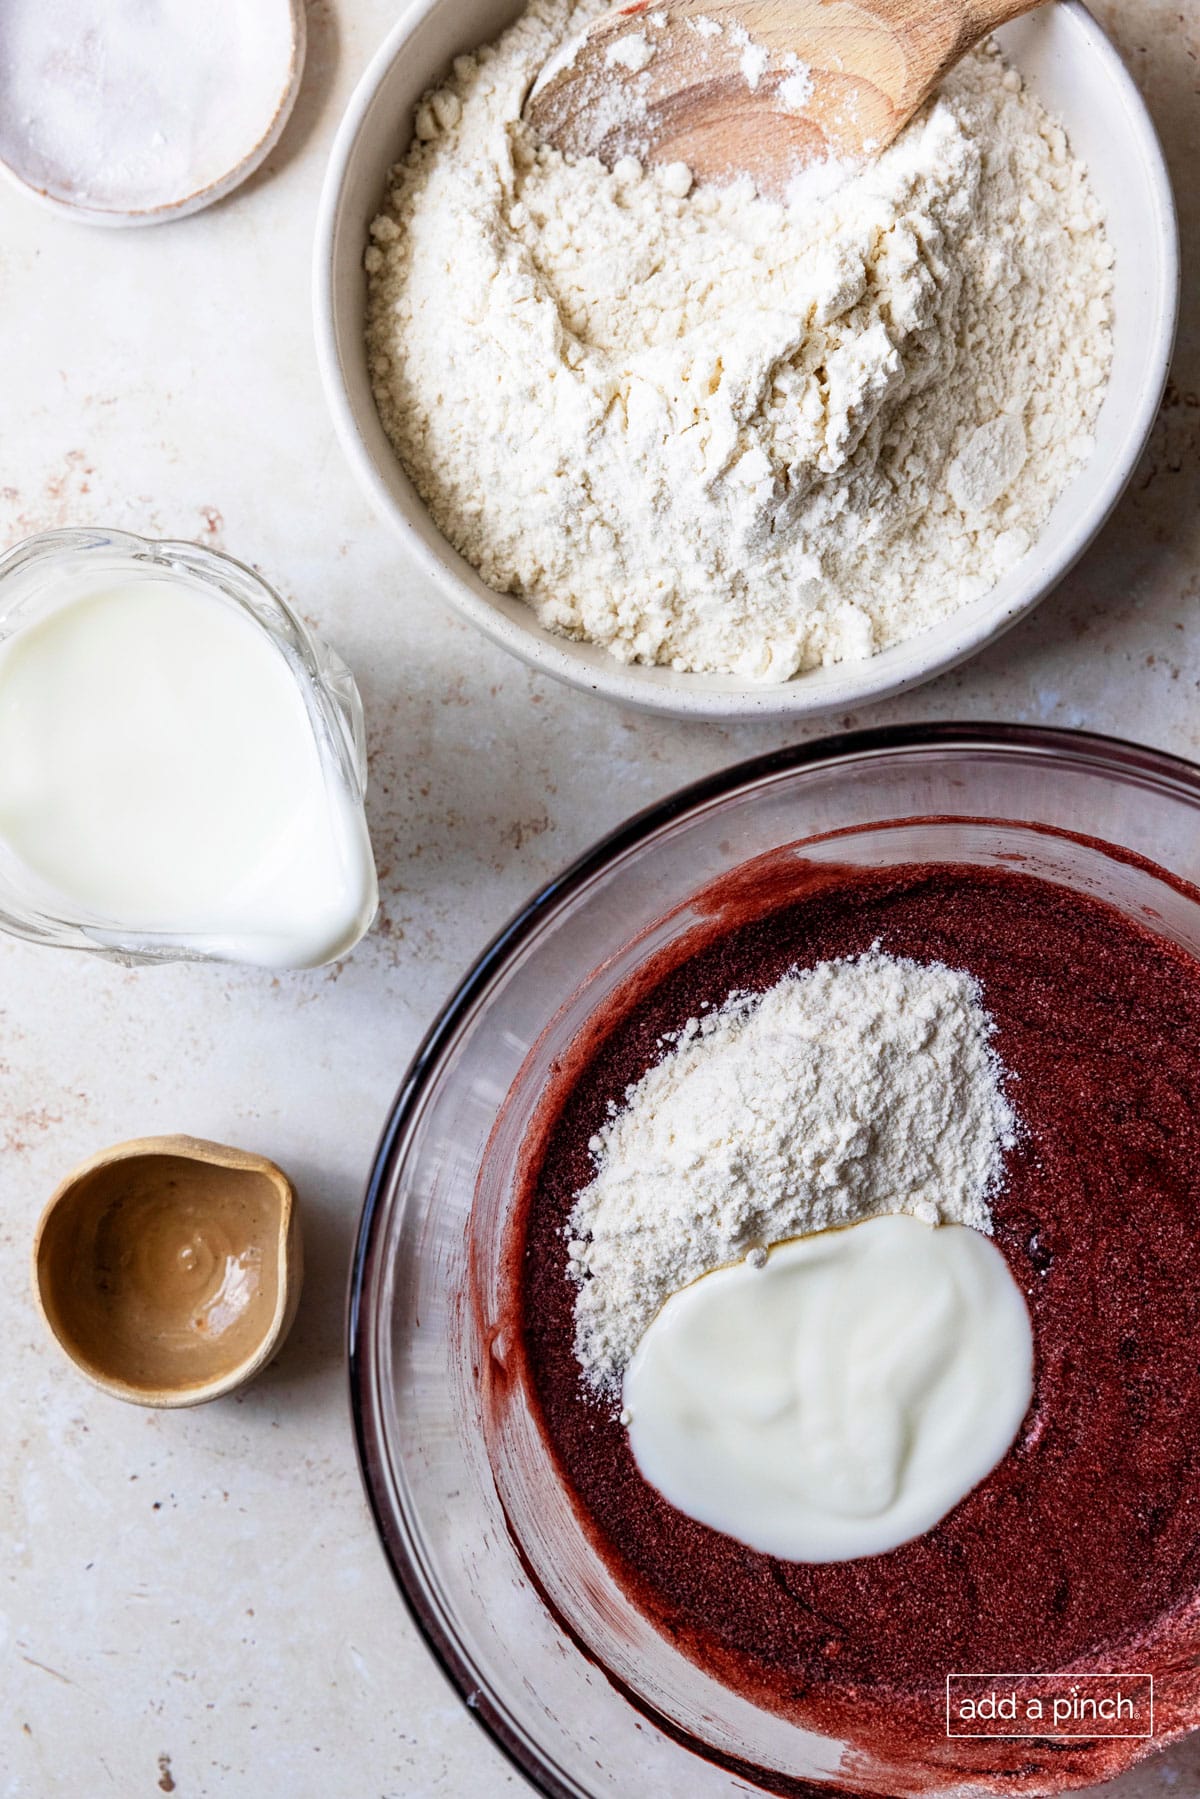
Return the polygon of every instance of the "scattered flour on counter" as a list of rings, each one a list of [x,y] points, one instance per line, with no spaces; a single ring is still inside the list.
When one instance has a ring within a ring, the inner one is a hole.
[[[603,8],[599,1],[537,0],[497,44],[456,60],[451,81],[417,109],[417,140],[398,166],[367,250],[369,350],[376,402],[391,441],[442,531],[494,589],[523,596],[547,628],[605,645],[616,658],[771,682],[908,639],[989,590],[1035,539],[1056,496],[1088,453],[1110,361],[1110,251],[1085,173],[1056,124],[992,48],[971,53],[890,149],[842,183],[804,182],[787,208],[755,198],[746,184],[692,187],[686,166],[647,171],[628,157],[611,170],[536,146],[519,117],[527,88],[549,56]]]
[[[578,1282],[575,1350],[589,1385],[611,1394],[647,1326],[669,1296],[703,1274],[796,1236],[890,1212],[911,1212],[930,1223],[962,1223],[991,1234],[988,1196],[998,1189],[1015,1126],[977,982],[966,972],[889,956],[876,949],[861,957],[825,962],[689,1023],[661,1060],[626,1092],[623,1104],[592,1142],[597,1176],[577,1197],[569,1224],[570,1270]]]

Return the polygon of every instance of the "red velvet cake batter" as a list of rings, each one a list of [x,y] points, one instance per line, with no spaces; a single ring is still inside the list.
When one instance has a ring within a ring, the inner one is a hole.
[[[882,1756],[945,1758],[944,1685],[947,1671],[1051,1671],[1071,1665],[1110,1670],[1154,1667],[1153,1639],[1200,1588],[1200,966],[1110,908],[1016,871],[937,865],[838,873],[790,905],[719,933],[611,1021],[549,1116],[519,1209],[519,1311],[529,1385],[545,1434],[597,1548],[643,1613],[725,1683],[796,1720],[852,1738]],[[676,1512],[640,1478],[618,1421],[584,1393],[572,1348],[574,1287],[567,1277],[563,1222],[594,1168],[587,1146],[612,1100],[663,1054],[658,1039],[734,989],[766,989],[792,968],[866,951],[877,939],[888,953],[967,969],[979,979],[1022,1132],[993,1205],[996,1239],[1031,1307],[1037,1377],[1032,1408],[1012,1449],[991,1475],[929,1533],[887,1554],[844,1564],[802,1565],[770,1559]],[[1070,1749],[1010,1744],[1005,1766],[1047,1766]],[[981,1745],[976,1766],[997,1762],[1000,1745]]]

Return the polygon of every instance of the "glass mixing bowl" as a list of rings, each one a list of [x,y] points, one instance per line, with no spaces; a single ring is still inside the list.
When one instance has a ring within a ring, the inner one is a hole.
[[[927,1774],[878,1764],[734,1696],[674,1648],[634,1609],[588,1545],[524,1403],[500,1320],[502,1234],[523,1140],[550,1069],[604,998],[703,918],[703,888],[756,857],[788,849],[815,861],[1005,863],[1104,899],[1200,956],[1200,771],[1179,759],[1093,735],[1012,727],[945,726],[875,731],[797,747],[738,766],[678,794],[625,825],[534,898],[476,963],[425,1041],[401,1088],[378,1154],[359,1231],[349,1317],[351,1383],[360,1457],[382,1542],[417,1623],[465,1701],[539,1792],[562,1799],[659,1794],[705,1799],[737,1793],[932,1795]],[[1105,1778],[1200,1721],[1200,1623],[1168,1676],[1156,1683],[1156,1739],[1065,1745],[1050,1756],[1053,1771],[1007,1777],[1004,1792],[1045,1794]],[[959,1799],[984,1791],[978,1745],[954,1746],[963,1766],[936,1790]]]

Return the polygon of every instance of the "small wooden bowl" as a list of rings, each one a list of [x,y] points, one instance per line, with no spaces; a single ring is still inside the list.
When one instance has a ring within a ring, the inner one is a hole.
[[[280,1347],[295,1316],[302,1276],[302,1250],[293,1185],[274,1163],[235,1148],[180,1135],[131,1140],[95,1154],[70,1173],[49,1200],[38,1225],[33,1252],[34,1288],[42,1315],[61,1347],[87,1378],[121,1400],[155,1408],[189,1407],[227,1394],[253,1378]]]

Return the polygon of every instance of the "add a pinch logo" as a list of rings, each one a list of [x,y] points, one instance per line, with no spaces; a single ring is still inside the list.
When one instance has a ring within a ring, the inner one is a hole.
[[[953,1737],[1048,1737],[1052,1738],[1153,1737],[1153,1677],[1139,1672],[1095,1674],[948,1674],[946,1686],[946,1735]]]

